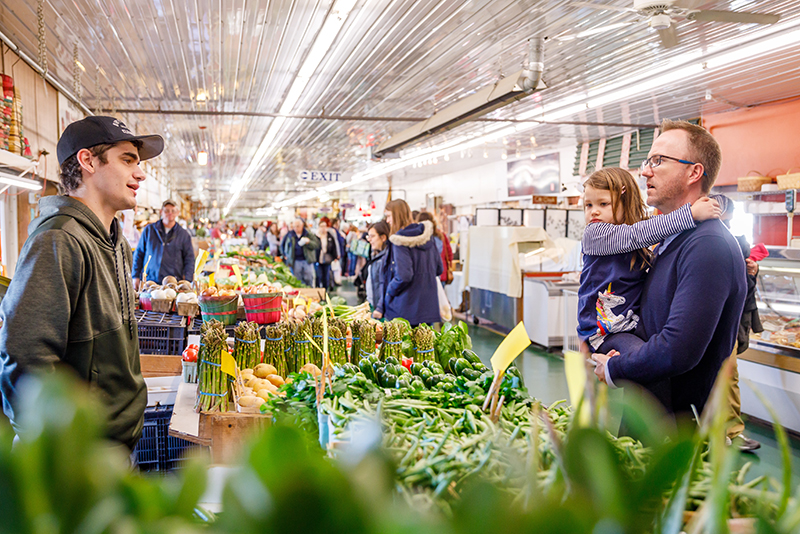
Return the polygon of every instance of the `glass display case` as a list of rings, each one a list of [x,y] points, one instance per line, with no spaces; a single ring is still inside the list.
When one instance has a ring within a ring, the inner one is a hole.
[[[759,263],[756,295],[759,309],[759,313],[764,330],[761,334],[751,333],[751,347],[765,351],[800,358],[800,250],[782,247],[768,247],[770,255]]]

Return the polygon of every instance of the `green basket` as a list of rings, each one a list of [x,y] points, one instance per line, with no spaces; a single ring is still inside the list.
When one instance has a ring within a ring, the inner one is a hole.
[[[200,308],[203,322],[214,319],[219,321],[226,325],[232,325],[236,324],[238,307],[238,295],[233,297],[212,297],[200,298],[198,301]]]

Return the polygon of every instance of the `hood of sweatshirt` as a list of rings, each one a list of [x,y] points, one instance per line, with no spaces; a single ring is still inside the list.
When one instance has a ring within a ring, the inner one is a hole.
[[[403,246],[411,248],[419,248],[425,250],[431,247],[436,247],[432,239],[434,230],[433,224],[429,221],[424,221],[421,223],[413,223],[400,230],[395,234],[389,237],[392,244],[399,246]]]
[[[28,230],[30,236],[37,228],[53,217],[65,215],[71,217],[81,224],[101,247],[110,250],[115,248],[109,228],[105,228],[95,213],[82,202],[67,196],[49,196],[39,199],[40,216],[30,223]],[[113,224],[117,226],[115,236],[121,236],[116,218]]]

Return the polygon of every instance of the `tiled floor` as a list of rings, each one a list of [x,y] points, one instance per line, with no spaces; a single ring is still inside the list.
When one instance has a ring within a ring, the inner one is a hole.
[[[546,405],[568,397],[563,360],[560,354],[550,354],[543,350],[533,347],[526,350],[518,361],[526,385],[531,395],[539,399]],[[753,453],[742,453],[741,463],[753,462],[748,479],[764,474],[780,479],[782,461],[773,429],[757,424],[746,422],[746,434],[762,443],[761,448]],[[469,329],[475,352],[487,363],[494,351],[502,340],[502,336],[483,327],[477,327],[470,324]],[[356,294],[352,284],[346,283],[336,290],[336,294],[345,297],[349,304],[357,304]],[[800,439],[790,436],[793,467],[800,466]],[[795,489],[800,483],[800,472],[793,469],[792,484]],[[621,390],[611,391],[611,395],[621,395]]]

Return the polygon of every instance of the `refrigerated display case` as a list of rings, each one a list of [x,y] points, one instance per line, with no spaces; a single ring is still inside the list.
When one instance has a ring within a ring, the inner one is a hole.
[[[764,333],[750,333],[750,347],[739,356],[739,371],[743,413],[750,415],[769,422],[774,422],[770,414],[753,389],[763,394],[776,412],[781,424],[800,433],[800,248],[768,247],[770,255],[759,263],[756,297]]]

